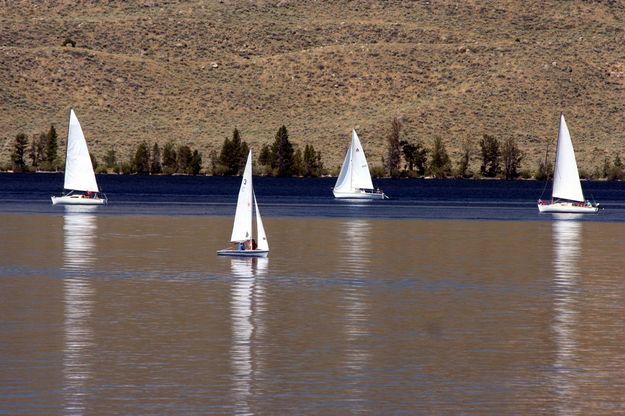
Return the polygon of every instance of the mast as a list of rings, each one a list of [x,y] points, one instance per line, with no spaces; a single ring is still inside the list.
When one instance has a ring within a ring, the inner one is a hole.
[[[352,140],[350,144],[350,147],[349,151],[350,155],[350,172],[349,170],[350,176],[350,190],[354,190],[353,182],[354,168],[353,162],[354,144],[354,136],[352,133]]]

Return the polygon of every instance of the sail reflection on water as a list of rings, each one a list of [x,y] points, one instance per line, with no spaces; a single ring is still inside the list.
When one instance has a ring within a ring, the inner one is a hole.
[[[93,210],[98,208],[93,206],[65,206],[64,223],[64,311],[64,330],[65,334],[63,355],[64,397],[64,415],[81,415],[86,413],[87,384],[92,377],[91,363],[89,359],[94,342],[94,334],[89,322],[93,311],[95,291],[87,276],[92,267],[95,254],[95,237],[97,229],[97,222]]]
[[[579,375],[578,355],[577,330],[579,323],[578,311],[579,307],[579,299],[578,295],[581,275],[579,271],[579,263],[581,255],[581,239],[583,223],[575,220],[571,216],[577,214],[560,214],[567,217],[557,218],[552,224],[553,240],[554,292],[554,317],[552,323],[556,352],[554,370],[554,387],[557,403],[557,414],[577,414],[576,403],[580,393],[576,380]]]
[[[371,240],[371,223],[366,220],[351,220],[344,223],[343,232],[344,250],[341,256],[348,276],[345,286],[342,305],[344,309],[345,324],[344,328],[346,348],[345,362],[346,376],[353,402],[353,410],[364,411],[363,405],[366,395],[362,385],[358,382],[366,372],[370,357],[370,353],[367,347],[368,344],[370,311],[367,293],[367,284],[372,255]]]
[[[263,315],[265,308],[262,280],[266,273],[268,262],[268,258],[232,258],[231,263],[231,269],[233,280],[231,298],[232,336],[231,359],[233,390],[236,409],[236,414],[251,414],[250,403],[254,378],[258,376],[262,368],[262,363],[254,356],[254,346],[262,337],[264,331],[263,320]]]

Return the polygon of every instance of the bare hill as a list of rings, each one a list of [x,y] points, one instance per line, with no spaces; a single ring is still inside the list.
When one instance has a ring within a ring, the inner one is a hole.
[[[582,167],[590,169],[622,150],[625,137],[625,9],[624,1],[515,1],[302,1],[291,0],[269,1],[78,1],[0,1],[0,158],[7,162],[14,137],[19,131],[30,135],[44,131],[54,122],[61,138],[66,136],[68,108],[75,108],[92,150],[100,158],[113,146],[126,158],[130,149],[143,140],[163,144],[169,140],[201,149],[206,161],[209,149],[218,149],[236,126],[254,149],[272,141],[279,125],[286,124],[293,142],[301,146],[311,142],[322,153],[326,167],[339,166],[352,128],[356,126],[373,166],[380,163],[392,117],[402,117],[407,138],[420,138],[428,147],[436,136],[443,138],[455,162],[462,139],[476,142],[486,133],[501,139],[513,136],[527,155],[523,167],[534,170],[548,143],[556,138],[559,113],[564,111]],[[66,37],[76,41],[76,47],[61,46]]]

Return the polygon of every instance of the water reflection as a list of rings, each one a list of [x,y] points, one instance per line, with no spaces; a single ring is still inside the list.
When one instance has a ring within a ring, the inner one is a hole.
[[[265,310],[262,280],[266,273],[269,258],[232,258],[231,263],[231,269],[233,277],[231,308],[232,324],[232,334],[231,362],[233,377],[233,387],[236,410],[236,414],[245,415],[254,413],[250,410],[250,403],[253,381],[262,371],[262,364],[253,354],[253,346],[262,339],[262,334],[264,333],[263,314]]]
[[[345,333],[346,351],[345,363],[347,384],[350,392],[354,411],[359,412],[363,411],[366,394],[361,381],[366,371],[369,360],[369,350],[365,347],[369,344],[368,335],[369,310],[366,286],[368,272],[370,268],[372,255],[371,240],[371,223],[366,220],[345,221],[343,229],[344,251],[341,256],[349,274],[343,297],[343,302],[345,321],[344,329]]]
[[[576,382],[578,362],[578,350],[577,337],[579,301],[578,294],[581,275],[579,271],[579,262],[581,254],[581,238],[583,223],[567,216],[557,218],[552,224],[554,247],[553,259],[554,271],[554,317],[552,325],[556,347],[555,368],[555,390],[558,414],[576,414],[580,412],[575,403],[580,393]]]
[[[78,207],[66,206],[64,217],[64,299],[64,328],[65,336],[63,365],[64,385],[64,406],[66,415],[80,415],[85,414],[86,410],[85,402],[87,397],[86,388],[87,383],[92,379],[91,365],[88,359],[94,343],[94,334],[89,322],[93,311],[95,291],[86,275],[93,265],[95,253],[95,237],[97,230],[97,224],[93,206]]]

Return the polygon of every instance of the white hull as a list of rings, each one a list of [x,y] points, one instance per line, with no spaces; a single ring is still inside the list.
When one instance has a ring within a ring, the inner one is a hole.
[[[217,251],[217,255],[224,256],[248,257],[267,257],[269,250],[240,250],[228,249],[225,249]]]
[[[338,199],[357,199],[376,200],[388,198],[383,192],[367,192],[363,190],[357,190],[353,192],[338,192],[333,190],[334,197]]]
[[[94,198],[90,198],[82,195],[68,195],[59,197],[53,196],[51,198],[53,206],[59,204],[68,205],[103,205],[107,203],[107,200],[99,197]]]
[[[586,213],[594,213],[598,212],[599,207],[595,206],[580,206],[576,203],[564,202],[558,202],[554,203],[539,203],[538,208],[540,213],[577,213],[581,214]]]

